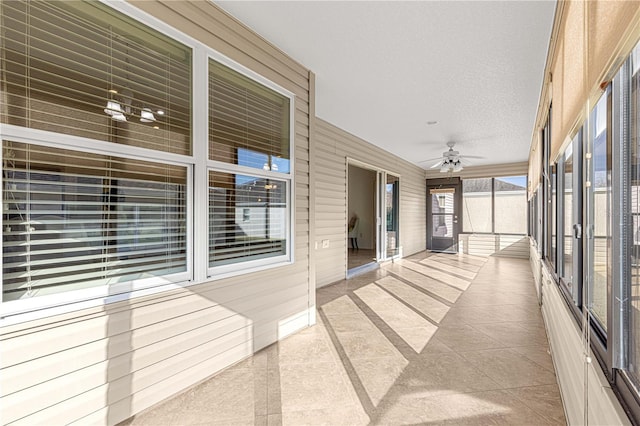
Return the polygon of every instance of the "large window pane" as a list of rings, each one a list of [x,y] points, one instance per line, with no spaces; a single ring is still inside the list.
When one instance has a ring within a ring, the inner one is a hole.
[[[286,181],[214,171],[210,171],[209,176],[209,267],[225,265],[252,260],[257,260],[286,254],[288,218]]]
[[[462,181],[463,189],[463,232],[467,232],[471,233],[478,232],[484,232],[489,233],[493,232],[492,225],[492,178],[481,178],[479,179],[466,179]],[[521,201],[526,204],[526,199]]]
[[[629,362],[628,371],[635,380],[636,384],[640,384],[640,47],[635,47],[632,57],[633,73],[632,80],[631,103],[631,122],[630,169],[630,201],[632,220],[632,227],[629,231],[633,234],[627,239],[632,247],[629,247],[631,267],[630,299],[629,322],[628,326],[629,334],[628,350]]]
[[[495,178],[494,184],[495,198],[495,233],[526,234],[527,218],[527,199],[526,176],[514,176],[510,177],[505,177]]]
[[[607,105],[608,97],[605,93],[591,113],[590,119],[592,136],[590,176],[591,186],[589,192],[592,202],[590,212],[593,225],[593,240],[590,248],[592,263],[592,279],[590,299],[591,311],[602,327],[606,330],[607,326],[607,287],[610,279],[611,249],[611,141],[607,133]]]
[[[210,60],[209,68],[209,159],[263,170],[290,173],[290,99],[215,61]]]
[[[191,155],[191,50],[166,36],[98,2],[62,1],[4,1],[0,3],[2,36],[0,47],[0,95],[7,108],[0,109],[0,122],[174,153]]]
[[[186,192],[187,170],[183,167],[61,149],[3,141],[3,301],[46,295],[84,288],[116,284],[179,273],[186,271]]]

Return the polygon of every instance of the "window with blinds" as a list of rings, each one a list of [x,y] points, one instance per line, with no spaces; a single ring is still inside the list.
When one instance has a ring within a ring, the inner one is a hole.
[[[191,155],[191,49],[99,2],[67,1],[1,1],[0,6],[0,26],[2,33],[0,48],[0,123],[50,131],[184,155]]]
[[[209,159],[217,161],[284,173],[289,173],[290,147],[290,99],[211,59],[209,65]]]
[[[98,286],[117,288],[118,284],[162,277],[164,281],[184,280],[187,269],[187,219],[186,194],[187,172],[186,167],[7,141],[3,141],[3,302]]]
[[[224,271],[240,270],[251,265],[276,263],[289,260],[290,234],[290,207],[289,193],[292,183],[291,171],[290,116],[291,99],[216,61],[210,59],[209,69],[209,267]]]
[[[209,177],[209,266],[213,267],[247,261],[286,255],[287,226],[288,222],[287,195],[287,183],[283,181],[252,176],[211,171]]]

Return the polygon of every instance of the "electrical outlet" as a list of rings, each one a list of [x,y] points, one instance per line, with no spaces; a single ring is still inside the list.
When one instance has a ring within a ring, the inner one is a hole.
[[[323,239],[325,240],[322,240],[322,248],[329,248],[330,242],[331,241],[327,239]]]

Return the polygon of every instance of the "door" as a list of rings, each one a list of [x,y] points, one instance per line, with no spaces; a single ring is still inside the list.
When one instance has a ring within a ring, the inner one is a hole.
[[[399,177],[390,174],[386,174],[384,206],[385,222],[385,247],[386,249],[385,258],[389,259],[399,255]]]
[[[447,252],[454,253],[458,251],[459,215],[459,211],[461,192],[461,185],[459,179],[458,182],[427,187],[427,207],[428,211],[427,236],[427,249],[438,252]]]

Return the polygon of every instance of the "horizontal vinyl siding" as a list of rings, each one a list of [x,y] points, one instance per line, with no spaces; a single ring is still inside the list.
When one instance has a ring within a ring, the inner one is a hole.
[[[167,2],[145,1],[132,3],[141,9],[209,46],[295,94],[295,264],[107,305],[0,328],[0,424],[115,424],[194,385],[309,323],[309,71],[209,2]]]
[[[493,234],[459,234],[459,251],[462,253],[481,256],[494,256],[518,258],[528,259],[530,247],[528,237],[521,235]]]
[[[541,277],[542,287],[542,311],[563,403],[568,424],[584,424],[585,359],[581,333],[578,326],[557,286],[543,264]],[[595,425],[629,425],[629,421],[607,381],[593,353],[589,350],[593,362],[587,366],[588,382],[588,423]],[[532,250],[532,255],[538,256],[536,252]]]
[[[317,245],[315,252],[316,266],[316,284],[320,287],[345,278],[346,273],[347,243],[347,158],[359,161],[400,176],[400,244],[403,248],[404,255],[413,254],[426,248],[426,187],[424,170],[354,136],[320,119],[317,118],[313,161],[316,172],[314,185],[315,195],[315,240],[312,244],[312,249]],[[329,248],[322,248],[322,240],[329,240]]]

